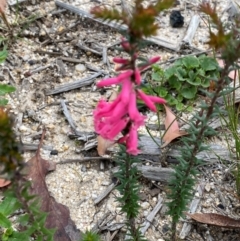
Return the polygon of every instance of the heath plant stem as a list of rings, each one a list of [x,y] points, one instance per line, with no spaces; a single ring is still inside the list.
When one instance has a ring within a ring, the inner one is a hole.
[[[176,240],[176,227],[177,223],[183,212],[186,208],[186,206],[191,198],[191,194],[193,191],[195,183],[195,177],[197,173],[197,167],[201,164],[201,160],[196,158],[197,153],[203,150],[205,148],[201,145],[206,134],[215,132],[208,126],[208,123],[219,111],[215,104],[217,99],[228,82],[227,78],[228,74],[229,64],[226,64],[223,70],[222,70],[220,79],[216,83],[216,89],[214,93],[208,94],[211,96],[211,100],[210,105],[202,104],[201,108],[200,113],[194,116],[190,124],[189,133],[189,137],[183,137],[183,147],[181,150],[181,156],[179,159],[179,165],[176,167],[174,176],[170,183],[171,192],[169,196],[172,200],[168,203],[169,209],[169,213],[172,217],[172,240]]]

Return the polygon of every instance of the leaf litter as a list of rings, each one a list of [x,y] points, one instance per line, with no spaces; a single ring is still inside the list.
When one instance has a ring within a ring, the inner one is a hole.
[[[31,182],[31,186],[30,190],[31,194],[36,195],[40,197],[41,203],[41,210],[48,213],[45,224],[46,228],[52,229],[53,228],[57,228],[54,237],[54,241],[79,241],[81,236],[80,231],[76,227],[75,223],[71,219],[69,210],[66,206],[59,203],[51,196],[49,192],[45,181],[45,177],[50,171],[54,171],[56,168],[56,164],[47,160],[43,159],[40,154],[40,148],[42,144],[45,133],[45,131],[43,131],[40,143],[38,149],[36,153],[27,163],[25,171],[27,174],[27,179]]]
[[[115,198],[114,200],[111,194],[105,203],[107,206],[103,205],[99,208],[103,210],[98,209],[96,214],[96,208],[91,204],[92,198],[99,194],[104,188],[103,183],[109,180],[108,172],[95,171],[92,164],[82,165],[80,164],[75,166],[71,164],[71,168],[67,164],[62,168],[57,168],[62,170],[54,172],[48,178],[48,185],[49,189],[60,202],[70,207],[72,216],[81,230],[90,229],[97,221],[106,212],[106,208],[113,213],[116,213],[115,204]],[[47,106],[44,110],[47,112],[37,109],[39,102],[33,103],[30,107],[34,106],[38,111],[38,114],[42,116],[47,125],[48,130],[51,135],[46,141],[48,145],[54,143],[54,147],[58,150],[61,150],[58,157],[51,157],[51,159],[56,159],[57,162],[59,158],[63,158],[66,156],[73,156],[74,147],[74,143],[66,139],[66,131],[68,130],[68,126],[59,121],[63,119],[62,116],[56,115],[58,107]],[[85,25],[82,21],[77,31],[72,31],[75,37],[75,33],[79,32],[81,36],[76,36],[76,38],[87,41],[89,37],[91,41],[95,38],[99,40],[98,31],[93,27],[94,34],[91,34],[91,28],[84,29],[80,26]],[[89,114],[86,110],[86,108],[83,108],[80,123],[79,120],[79,115],[74,115],[76,122],[83,130],[92,130],[90,124],[89,118],[83,115]],[[85,105],[86,99],[90,99],[88,93],[81,93],[81,96],[75,92],[72,92],[64,94],[64,98],[70,101],[76,102],[76,99],[81,100]],[[31,131],[31,127],[40,123],[36,123],[32,120],[27,119],[27,121],[23,123],[24,127],[30,127],[30,133],[26,133],[26,129],[22,128],[20,132],[23,132],[23,138],[29,142],[28,134],[35,134],[34,127]],[[26,50],[24,57],[29,56],[31,60],[35,58],[40,60],[42,56],[29,55],[28,48],[23,42],[20,48],[20,55],[16,51],[15,55],[23,56],[22,50]],[[146,236],[151,240],[157,240],[162,237],[157,230],[150,228],[148,231]],[[160,54],[163,60],[166,60],[172,55],[168,53],[157,53],[157,48],[149,48],[147,54],[150,56],[154,54]],[[167,217],[162,219],[156,216],[157,228],[161,228],[163,223],[168,222]],[[20,93],[20,104],[23,111],[27,108],[24,99],[25,98],[24,94]],[[43,82],[39,81],[45,78],[46,74],[35,74],[35,77],[39,84]],[[96,58],[91,55],[87,57],[86,62],[96,63]],[[58,94],[49,98],[50,103],[59,101]],[[29,67],[28,62],[24,60],[21,68],[26,71]],[[52,84],[56,84],[55,81],[68,81],[68,78],[64,78],[58,79],[52,78]],[[75,183],[79,182],[79,176],[83,179],[84,183],[81,183],[80,191],[78,191],[78,187]],[[63,24],[54,17],[52,18],[53,27],[55,27],[54,23],[57,22],[61,28]],[[202,240],[191,236],[195,233],[194,229],[189,236],[189,240]],[[71,169],[75,168],[79,175],[72,177]],[[72,74],[71,78],[79,78],[79,76],[70,68]],[[107,31],[108,40],[114,35],[111,32]],[[35,93],[38,87],[34,80],[33,88]],[[90,92],[91,96],[100,97],[96,92]],[[83,200],[88,199],[83,204],[79,204],[79,197]],[[219,179],[219,175],[215,169],[213,174]],[[148,202],[151,202],[151,206],[154,206],[154,200],[149,199]],[[29,93],[26,97],[28,101],[32,99]],[[70,22],[66,22],[63,26],[70,26]],[[43,50],[48,50],[50,46],[44,47]],[[212,201],[210,196],[203,197]],[[215,197],[218,193],[210,193]],[[99,26],[98,27],[99,32],[103,32]],[[54,3],[52,0],[46,4]],[[209,202],[205,202],[204,205],[207,206]],[[207,207],[209,212],[212,207]],[[203,30],[205,28],[200,28],[199,32]],[[110,56],[116,54],[110,52]],[[164,192],[162,192],[160,196],[164,196]],[[38,37],[35,41],[39,43]],[[20,82],[17,78],[15,82]],[[42,154],[48,155],[44,151]],[[120,214],[118,216],[117,222],[119,220]],[[48,21],[43,19],[44,23]],[[219,241],[224,239],[215,239]],[[46,57],[51,60],[50,56]],[[68,0],[64,0],[64,2],[68,2]],[[175,34],[179,34],[177,30]],[[25,88],[24,84],[21,88]],[[173,139],[168,143],[172,143]],[[81,1],[73,1],[75,2],[82,2]],[[63,45],[64,49],[67,46]],[[145,217],[141,216],[142,220]],[[77,190],[75,192],[75,185]],[[70,4],[73,4],[72,0]],[[172,33],[170,33],[170,34],[172,38]],[[113,240],[119,240],[118,238]],[[62,15],[64,19],[64,14]],[[113,38],[112,41],[116,39]],[[47,83],[49,86],[49,81]],[[73,108],[70,103],[71,108]],[[43,4],[42,0],[41,4]],[[69,18],[71,18],[71,14]],[[14,74],[15,69],[13,71]],[[44,177],[43,179],[45,183]]]
[[[163,139],[164,143],[161,147],[162,148],[166,147],[169,144],[174,140],[182,136],[187,135],[187,132],[183,130],[180,130],[176,115],[175,115],[167,105],[164,105],[166,112],[165,124],[165,128],[166,130],[162,139]]]

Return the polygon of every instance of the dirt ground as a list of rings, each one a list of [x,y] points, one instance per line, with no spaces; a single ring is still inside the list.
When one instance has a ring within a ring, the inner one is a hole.
[[[115,29],[77,14],[72,11],[77,8],[88,12],[90,8],[98,4],[104,4],[131,9],[131,1],[109,0],[98,1],[76,0],[62,0],[66,4],[72,6],[73,10],[59,7],[62,2],[29,0],[30,1],[19,1],[19,5],[13,5],[15,1],[9,1],[10,5],[7,10],[7,17],[13,26],[13,38],[7,43],[9,54],[7,60],[0,68],[0,82],[11,84],[17,88],[16,92],[10,95],[8,107],[15,118],[15,129],[17,136],[24,144],[25,151],[23,155],[26,161],[31,158],[36,150],[43,128],[47,129],[44,145],[41,151],[42,157],[58,164],[56,170],[48,175],[46,181],[51,194],[56,200],[69,208],[71,217],[79,229],[84,232],[93,228],[99,230],[103,240],[124,240],[124,218],[114,198],[120,194],[115,190],[111,191],[102,201],[96,204],[96,200],[106,189],[114,186],[113,169],[115,165],[111,160],[106,159],[98,160],[93,158],[99,157],[96,148],[96,137],[93,126],[93,111],[100,98],[108,98],[113,90],[109,88],[102,91],[96,88],[95,83],[106,76],[111,76],[115,74],[112,58],[121,55],[116,48],[121,36]],[[171,10],[163,12],[158,18],[161,29],[158,36],[160,40],[153,42],[139,54],[143,57],[161,56],[161,67],[169,66],[171,59],[208,50],[207,41],[208,37],[206,19],[200,13],[200,22],[190,46],[185,48],[182,41],[185,36],[192,17],[197,14],[197,7],[200,1],[178,0],[174,10],[180,10],[184,18],[184,26],[180,28],[172,28],[169,23],[169,17]],[[220,159],[212,163],[208,163],[201,168],[201,173],[198,177],[194,199],[196,203],[195,211],[203,213],[217,213],[239,219],[239,201],[235,196],[235,180],[228,170],[233,163]],[[170,228],[170,217],[166,215],[166,183],[142,177],[140,194],[141,200],[141,211],[137,221],[139,225],[144,223],[149,214],[162,199],[162,205],[147,229],[145,235],[149,241],[168,241]],[[240,240],[240,234],[238,230],[210,226],[194,222],[188,218],[181,220],[178,226],[178,231],[182,240],[201,241],[229,241]],[[226,11],[228,4],[227,0],[209,1],[215,4],[224,21],[232,21],[229,17],[230,13]],[[213,138],[208,142],[217,144],[221,147],[227,149],[227,145],[224,141],[224,133],[228,135],[227,130],[219,128],[219,136]],[[157,125],[157,117],[155,113],[147,113],[147,124]],[[162,166],[159,155],[159,160],[153,162],[147,158],[143,162],[144,166]],[[2,36],[8,38],[9,32],[2,22],[0,28]],[[68,109],[72,122],[66,116],[63,111],[64,105]],[[180,117],[187,119],[192,115],[188,113],[182,113]],[[59,162],[71,159],[76,162],[61,164]],[[143,127],[140,132],[147,135],[147,131]],[[168,47],[163,47],[161,43],[168,43]],[[159,137],[159,133],[153,131],[154,136]],[[92,160],[86,161],[85,157],[92,157]],[[234,141],[230,139],[230,146],[234,145]],[[175,148],[177,144],[171,144],[171,148]],[[159,117],[164,120],[164,113]],[[185,226],[189,228],[188,233]]]

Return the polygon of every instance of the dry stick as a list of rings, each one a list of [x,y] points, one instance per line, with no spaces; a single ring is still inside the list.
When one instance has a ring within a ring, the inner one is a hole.
[[[190,205],[189,211],[187,212],[191,213],[195,213],[199,204],[204,193],[203,192],[205,184],[201,183],[202,184],[199,184],[197,188],[197,193],[198,191],[199,195],[198,197],[195,196]],[[192,226],[191,223],[189,223],[185,222],[180,233],[179,238],[181,239],[185,239],[185,238],[189,233],[191,229]]]
[[[104,214],[102,218],[98,221],[97,220],[97,224],[95,224],[91,231],[94,232],[98,232],[100,230],[99,227],[104,220],[106,220],[106,219],[110,214],[111,216],[111,212],[109,210],[108,212]]]
[[[79,88],[89,85],[91,85],[94,81],[94,79],[103,74],[101,73],[103,72],[99,72],[87,77],[86,77],[80,80],[74,81],[74,82],[61,85],[60,86],[55,88],[56,89],[50,89],[46,90],[46,95],[52,95],[57,94]]]
[[[38,108],[38,110],[44,109],[44,108],[48,106],[52,106],[61,104],[61,102],[59,101],[58,101],[48,104],[43,105]],[[68,104],[74,102],[72,101],[65,101],[65,104]]]
[[[107,187],[94,201],[94,205],[98,205],[103,199],[107,197],[116,186],[117,184],[112,183],[112,184]]]
[[[100,23],[111,27],[121,31],[125,31],[127,30],[127,26],[118,24],[119,23],[113,22],[105,22],[105,21],[100,19],[96,19],[94,16],[87,12],[77,8],[69,4],[64,3],[60,1],[56,0],[55,3],[58,6],[62,8],[64,8],[76,14],[90,19]],[[146,38],[146,40],[161,46],[172,50],[176,51],[179,49],[179,45],[175,45],[175,44],[168,41],[160,38],[158,37],[149,37],[151,38]]]
[[[62,53],[58,52],[54,52],[39,50],[35,50],[34,53],[45,54],[49,55],[58,56],[62,55]]]
[[[102,52],[99,52],[93,49],[83,45],[81,43],[77,43],[76,46],[85,51],[88,51],[94,53],[94,54],[102,56]]]
[[[198,15],[194,15],[191,19],[189,26],[187,30],[186,36],[183,38],[183,42],[188,44],[191,45],[193,39],[200,22],[200,16]]]
[[[141,175],[148,179],[157,181],[165,183],[169,182],[169,181],[174,173],[174,169],[170,168],[163,168],[159,166],[157,167],[156,165],[155,167],[151,166],[136,165],[137,170],[142,173],[141,174]],[[119,168],[120,167],[115,167],[110,170],[114,173],[118,172]]]
[[[59,164],[64,164],[71,163],[80,162],[80,163],[89,161],[100,160],[112,160],[112,158],[108,157],[83,157],[85,158],[77,159],[66,159],[62,161],[56,163]]]
[[[81,60],[76,58],[64,57],[60,57],[60,59],[62,59],[64,61],[71,63],[85,63],[85,60]]]
[[[53,67],[53,65],[51,64],[45,66],[41,66],[35,69],[27,71],[28,72],[32,75],[32,74],[37,73],[51,67]]]
[[[38,144],[22,143],[22,147],[23,151],[36,151],[38,148],[39,144]],[[53,147],[52,146],[44,145],[41,147],[46,150],[52,151],[53,149]]]
[[[145,234],[145,233],[150,226],[153,221],[154,218],[161,208],[163,204],[163,198],[160,197],[158,201],[158,202],[154,208],[149,214],[146,218],[145,222],[141,225],[142,227],[140,229],[141,233],[144,234]]]
[[[109,240],[110,241],[112,241],[118,232],[120,230],[115,230],[113,234],[111,236]]]
[[[77,128],[77,127],[69,112],[67,107],[64,101],[65,100],[60,100],[61,105],[63,109],[63,112],[67,120],[71,127],[74,131],[75,133],[75,131]]]

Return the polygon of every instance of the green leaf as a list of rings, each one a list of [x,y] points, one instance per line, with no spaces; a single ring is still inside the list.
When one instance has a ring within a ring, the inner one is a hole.
[[[201,80],[198,76],[197,78],[193,79],[188,78],[190,79],[186,79],[188,83],[192,85],[197,86],[201,85]]]
[[[165,78],[168,79],[173,76],[176,72],[176,67],[174,66],[172,66],[168,68],[165,72]]]
[[[13,232],[13,228],[11,227],[9,228],[7,228],[4,232],[1,238],[2,238],[2,241],[8,241],[10,236],[11,236]]]
[[[29,214],[24,214],[20,216],[19,215],[18,221],[22,226],[26,226],[29,222]]]
[[[21,207],[21,205],[17,199],[13,197],[5,197],[1,203],[0,201],[0,213],[1,213],[6,216],[8,216],[13,213]]]
[[[193,56],[187,56],[183,58],[182,61],[184,66],[188,69],[196,68],[199,67],[199,59],[198,61],[197,57]]]
[[[210,82],[209,78],[205,77],[206,78],[202,78],[201,82],[201,86],[205,88],[206,88],[210,86]]]
[[[157,72],[153,72],[151,76],[153,80],[158,81],[160,81],[162,79],[161,75]]]
[[[197,87],[195,86],[185,86],[181,89],[181,93],[183,97],[187,99],[191,99],[195,98],[197,91]]]
[[[11,86],[12,85],[0,84],[0,96],[2,96],[6,94],[10,93],[16,90],[15,87]]]
[[[7,104],[8,102],[8,100],[4,99],[0,99],[0,106],[3,106]]]
[[[159,96],[163,98],[167,96],[168,92],[166,88],[164,87],[159,86],[155,88],[155,89]]]
[[[0,64],[4,62],[7,57],[8,53],[5,47],[4,48],[1,52],[0,50]]]
[[[191,81],[195,81],[194,80],[196,76],[196,75],[193,70],[190,70],[188,73],[188,75]]]
[[[184,107],[183,103],[180,103],[180,102],[176,104],[176,108],[179,112],[180,111],[184,109]]]
[[[168,79],[168,83],[171,87],[172,88],[177,89],[175,90],[179,90],[181,88],[182,84],[181,83],[176,76],[172,76]]]
[[[12,233],[11,237],[9,237],[8,241],[24,241],[22,240],[26,241],[30,241],[31,239],[31,238],[27,232],[25,231],[23,232],[13,231],[13,235]]]
[[[183,100],[183,96],[179,93],[176,98],[179,102],[182,102]]]
[[[0,227],[9,228],[13,225],[12,224],[10,220],[4,215],[1,213],[0,214]]]
[[[211,58],[206,56],[201,58],[200,59],[200,65],[202,69],[206,71],[217,70],[218,68],[218,64],[214,58]]]
[[[176,66],[181,66],[182,67],[183,66],[183,62],[182,58],[177,60],[174,62],[175,67]]]
[[[183,78],[187,77],[187,71],[181,67],[178,67],[176,72],[178,73],[176,73],[179,78],[181,76]]]
[[[177,99],[172,96],[173,95],[168,94],[165,98],[168,104],[172,106],[172,105],[176,105],[178,103]]]

